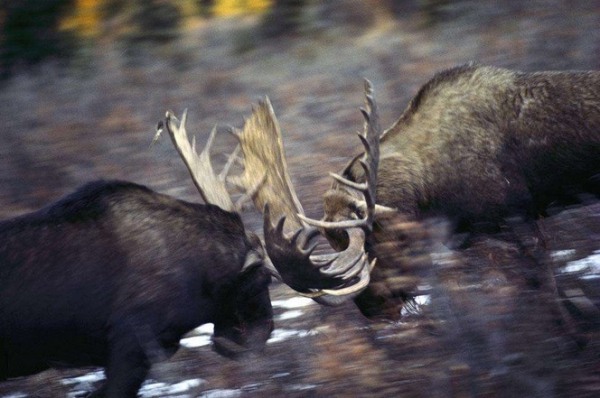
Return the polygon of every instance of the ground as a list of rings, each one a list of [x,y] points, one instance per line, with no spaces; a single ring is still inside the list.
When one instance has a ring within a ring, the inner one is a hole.
[[[384,126],[390,126],[414,94],[436,71],[470,61],[523,70],[600,69],[600,10],[595,3],[552,0],[491,6],[492,2],[464,2],[435,24],[413,9],[396,19],[378,14],[371,23],[313,26],[307,34],[264,42],[255,33],[256,19],[212,20],[193,25],[178,42],[127,58],[111,40],[88,50],[93,68],[75,66],[65,72],[50,63],[4,82],[0,95],[0,164],[0,215],[6,218],[38,208],[94,178],[116,178],[134,181],[186,200],[201,201],[174,149],[166,138],[149,148],[156,124],[168,108],[179,114],[188,107],[188,128],[202,142],[215,124],[220,125],[215,153],[225,153],[233,148],[233,138],[224,133],[227,125],[240,126],[256,100],[269,95],[281,124],[292,179],[308,216],[321,217],[321,196],[330,183],[327,172],[339,170],[361,147],[354,133],[361,128],[362,78],[372,81]],[[548,262],[556,271],[560,295],[575,318],[578,336],[587,343],[578,345],[547,317],[547,300],[522,282],[523,260],[512,246],[497,240],[484,240],[465,253],[452,253],[431,245],[434,261],[401,270],[404,275],[416,275],[429,295],[429,304],[415,306],[400,322],[370,322],[350,303],[332,309],[307,301],[290,301],[298,296],[277,281],[272,287],[277,331],[263,353],[235,362],[219,357],[208,345],[182,348],[171,360],[156,367],[149,378],[165,384],[147,386],[143,396],[260,397],[363,396],[447,397],[486,396],[594,397],[600,395],[600,350],[596,317],[598,292],[597,279],[562,272],[564,265],[587,258],[590,264],[600,255],[600,206],[592,201],[542,220],[548,239]],[[89,391],[90,386],[73,380],[96,369],[48,371],[31,377],[0,383],[0,397],[57,397]],[[251,212],[244,215],[250,228],[260,232],[260,218]]]

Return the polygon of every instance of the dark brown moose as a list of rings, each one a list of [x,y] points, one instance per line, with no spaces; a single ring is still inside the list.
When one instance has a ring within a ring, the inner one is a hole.
[[[364,314],[378,316],[376,292],[371,291],[370,279],[377,255],[373,250],[378,229],[386,228],[383,220],[395,215],[413,224],[432,216],[441,216],[450,220],[455,230],[471,232],[498,230],[508,217],[522,216],[527,223],[543,215],[548,207],[572,202],[582,191],[600,195],[600,72],[590,71],[524,73],[492,67],[469,64],[438,73],[420,89],[401,116],[389,129],[382,132],[370,83],[366,85],[365,129],[360,136],[366,151],[355,157],[339,175],[334,175],[333,187],[324,195],[324,216],[321,221],[306,219],[288,176],[280,129],[268,98],[258,105],[237,135],[243,154],[244,172],[228,180],[245,190],[259,211],[264,211],[264,245],[279,278],[294,289],[325,304],[334,304],[352,297]],[[320,232],[325,235],[336,252],[316,255],[313,240]],[[191,174],[206,174],[206,168],[196,171],[190,167]],[[226,170],[218,179],[225,181]]]
[[[239,216],[215,206],[187,203],[132,183],[115,181],[98,181],[85,186],[42,210],[0,223],[0,380],[35,373],[54,366],[98,365],[106,368],[107,383],[95,395],[110,397],[135,397],[153,362],[170,356],[176,351],[183,334],[204,323],[214,323],[214,341],[217,352],[232,356],[249,349],[262,349],[272,330],[272,311],[268,288],[271,277],[262,264],[262,246],[256,236],[246,233]]]

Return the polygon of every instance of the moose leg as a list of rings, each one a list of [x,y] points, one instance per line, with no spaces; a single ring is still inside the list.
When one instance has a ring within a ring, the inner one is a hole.
[[[574,321],[560,300],[553,268],[549,259],[545,242],[545,237],[538,223],[534,221],[528,222],[520,220],[516,221],[512,220],[510,224],[512,237],[517,245],[526,266],[521,269],[522,275],[527,288],[537,292],[535,299],[539,305],[544,306],[554,324],[559,327],[561,331],[574,340],[576,344],[580,346],[586,343],[579,334]]]
[[[115,333],[111,337],[110,342],[108,363],[105,370],[107,379],[105,385],[99,390],[92,395],[92,397],[121,398],[133,398],[137,397],[137,393],[147,374],[150,367],[150,363],[137,336],[132,330]]]

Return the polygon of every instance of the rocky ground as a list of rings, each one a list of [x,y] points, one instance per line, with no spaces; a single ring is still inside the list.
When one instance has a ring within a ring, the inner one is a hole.
[[[308,216],[321,216],[321,196],[330,183],[327,172],[340,169],[361,146],[353,133],[361,127],[362,78],[372,80],[384,125],[389,127],[421,85],[440,69],[471,61],[524,70],[600,68],[600,8],[593,2],[550,1],[460,2],[463,6],[448,9],[443,19],[433,22],[418,10],[409,8],[397,20],[376,11],[366,23],[351,19],[311,25],[304,34],[265,42],[257,36],[254,19],[215,20],[192,24],[178,42],[128,55],[108,38],[86,55],[94,66],[64,70],[48,64],[5,81],[0,92],[0,140],[0,215],[5,218],[38,208],[94,178],[115,178],[131,180],[186,200],[200,201],[183,166],[167,138],[149,149],[155,126],[166,109],[189,110],[188,131],[197,132],[201,143],[215,124],[240,126],[254,101],[269,95],[282,126],[290,172]],[[274,282],[272,292],[276,313],[276,333],[263,354],[235,362],[219,357],[206,345],[183,347],[171,360],[155,368],[150,378],[163,384],[148,385],[142,396],[234,397],[239,396],[373,396],[442,397],[485,396],[596,397],[600,392],[600,369],[597,321],[598,279],[563,272],[564,264],[597,266],[600,247],[600,206],[594,201],[543,220],[548,239],[548,263],[556,270],[560,293],[575,318],[578,335],[588,341],[581,349],[548,319],[548,300],[522,282],[525,263],[512,246],[497,240],[481,240],[468,252],[452,253],[430,245],[434,259],[425,269],[403,268],[402,275],[417,275],[428,294],[425,305],[414,304],[401,322],[367,322],[352,304],[327,309],[306,301],[289,301],[297,296],[285,286]],[[72,378],[91,373],[93,369],[48,372],[0,384],[0,397],[47,397],[78,396],[92,386]],[[215,153],[229,152],[235,141],[221,130]],[[244,214],[252,229],[261,230],[257,214]]]

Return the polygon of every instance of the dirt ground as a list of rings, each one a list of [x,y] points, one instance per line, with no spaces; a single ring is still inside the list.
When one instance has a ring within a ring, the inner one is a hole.
[[[201,201],[179,157],[166,138],[149,148],[157,122],[168,108],[179,114],[188,107],[188,128],[202,142],[215,124],[220,130],[215,154],[233,150],[234,139],[224,133],[228,125],[240,126],[259,97],[270,97],[283,131],[290,172],[307,215],[318,218],[322,213],[321,196],[330,184],[328,172],[339,170],[361,147],[354,133],[361,128],[362,78],[372,81],[384,126],[392,125],[415,92],[438,70],[471,61],[522,70],[600,69],[600,6],[595,2],[544,1],[460,2],[435,24],[414,6],[396,19],[375,10],[368,22],[358,23],[353,19],[310,25],[305,34],[265,42],[256,35],[256,19],[250,18],[203,21],[190,26],[177,42],[128,55],[109,37],[85,54],[93,66],[61,69],[49,63],[4,82],[0,91],[0,216],[6,218],[42,207],[91,179],[127,179],[186,200]],[[296,309],[275,305],[278,338],[269,343],[264,353],[235,362],[220,357],[207,346],[182,348],[172,359],[154,368],[151,379],[171,385],[187,380],[197,380],[182,391],[149,389],[145,396],[212,397],[316,397],[359,396],[382,397],[595,397],[600,395],[599,279],[562,272],[565,264],[600,255],[600,203],[591,201],[543,220],[548,239],[549,264],[556,270],[559,294],[575,318],[578,335],[588,343],[580,347],[549,319],[548,299],[523,283],[523,268],[528,266],[511,245],[495,239],[482,240],[466,252],[451,253],[428,241],[425,246],[433,256],[427,261],[410,261],[397,273],[417,277],[429,300],[425,305],[413,305],[401,322],[368,322],[350,302],[334,309],[306,303]],[[66,379],[89,373],[91,369],[48,371],[31,377],[0,383],[0,398],[80,396]],[[283,303],[296,296],[290,289],[274,281],[272,300]],[[244,215],[250,228],[260,232],[260,217],[252,212]],[[403,246],[399,255],[410,256],[410,249]]]

